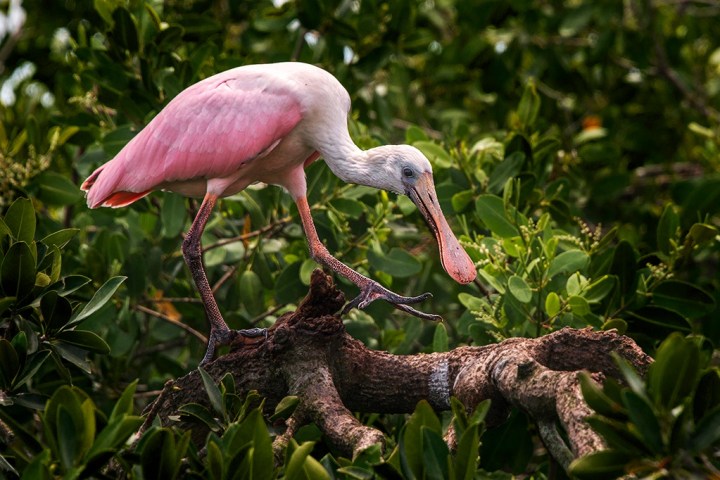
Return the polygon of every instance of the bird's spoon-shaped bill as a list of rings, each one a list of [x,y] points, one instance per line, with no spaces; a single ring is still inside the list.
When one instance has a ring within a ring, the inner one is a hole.
[[[435,190],[432,174],[428,172],[421,175],[413,186],[407,193],[409,197],[419,209],[436,238],[438,243],[442,265],[446,271],[453,279],[462,284],[470,283],[476,278],[477,272],[474,264],[451,230],[440,207]]]

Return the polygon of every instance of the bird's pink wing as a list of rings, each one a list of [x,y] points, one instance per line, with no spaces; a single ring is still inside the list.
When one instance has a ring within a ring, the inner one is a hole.
[[[268,85],[267,80],[255,79],[243,81],[227,75],[217,75],[188,88],[174,99],[112,160],[95,171],[82,186],[88,192],[88,204],[92,207],[102,205],[119,206],[131,203],[162,184],[200,179],[216,179],[228,177],[277,145],[302,119],[301,105],[292,92]]]

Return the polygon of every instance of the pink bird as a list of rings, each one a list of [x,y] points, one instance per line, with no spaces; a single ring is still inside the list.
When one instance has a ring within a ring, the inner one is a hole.
[[[204,199],[182,245],[183,254],[202,299],[210,326],[207,350],[201,364],[212,360],[217,345],[227,344],[238,335],[250,337],[265,334],[263,329],[230,330],[220,312],[205,274],[202,257],[201,235],[218,198],[233,195],[257,181],[285,187],[296,203],[313,259],[357,285],[361,292],[344,309],[364,308],[376,299],[384,299],[399,309],[421,318],[436,319],[440,317],[415,310],[410,305],[431,297],[429,293],[414,297],[401,296],[360,274],[333,257],[318,238],[306,196],[305,167],[321,156],[334,174],[344,181],[408,195],[421,212],[437,239],[442,265],[451,277],[464,285],[476,277],[475,266],[450,229],[439,205],[435,190],[430,163],[420,151],[408,145],[391,145],[362,150],[351,139],[346,125],[351,99],[343,86],[329,73],[317,67],[301,63],[278,63],[238,67],[207,78],[187,88],[175,98],[111,160],[93,172],[82,185],[89,208],[126,206],[156,190],[166,190]]]

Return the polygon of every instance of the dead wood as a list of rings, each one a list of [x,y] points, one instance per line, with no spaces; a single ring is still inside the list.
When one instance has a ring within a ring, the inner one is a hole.
[[[287,395],[297,395],[300,400],[299,406],[284,426],[286,431],[275,439],[276,452],[281,452],[298,427],[314,421],[335,448],[347,455],[354,455],[371,445],[383,441],[382,433],[359,422],[351,412],[400,413],[412,412],[420,400],[426,400],[438,411],[449,409],[451,396],[456,396],[471,412],[479,402],[489,398],[493,402],[486,422],[491,426],[504,422],[512,406],[520,408],[535,420],[548,452],[566,468],[574,458],[602,448],[602,441],[583,420],[591,412],[580,394],[578,371],[592,371],[595,378],[620,375],[610,354],[616,352],[643,373],[652,361],[631,339],[612,332],[598,332],[566,328],[537,339],[513,338],[498,344],[479,347],[460,347],[445,353],[397,355],[369,349],[346,333],[342,321],[336,314],[345,302],[343,294],[335,288],[330,277],[315,270],[309,293],[294,313],[283,315],[269,331],[267,337],[234,346],[232,351],[207,365],[207,372],[218,381],[226,372],[233,372],[238,392],[242,394],[255,390],[265,397],[266,410],[271,413],[279,401]],[[157,416],[167,425],[182,405],[191,402],[209,405],[199,372],[194,371],[166,386],[163,393],[149,409],[148,422]],[[193,429],[194,438],[201,444],[207,433],[202,424],[181,424],[181,428]],[[454,436],[451,430],[445,438],[454,447]]]

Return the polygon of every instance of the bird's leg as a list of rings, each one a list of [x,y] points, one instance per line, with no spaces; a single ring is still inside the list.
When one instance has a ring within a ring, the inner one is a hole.
[[[206,275],[203,263],[201,239],[205,227],[218,197],[217,195],[207,193],[195,218],[182,244],[183,257],[188,266],[205,308],[207,318],[210,325],[210,331],[206,353],[199,365],[203,365],[212,360],[214,356],[216,346],[229,344],[238,334],[247,337],[258,337],[266,334],[265,329],[253,328],[253,329],[233,331],[228,327],[221,314]]]
[[[384,299],[398,309],[420,318],[438,321],[443,319],[439,316],[418,311],[408,305],[418,303],[431,297],[431,293],[425,293],[419,296],[409,297],[399,295],[387,289],[375,281],[364,276],[341,262],[333,256],[329,252],[319,239],[314,224],[306,197],[303,196],[295,199],[308,242],[311,256],[316,261],[351,281],[360,288],[360,294],[348,303],[343,311],[343,314],[356,307],[363,309],[375,300]]]

